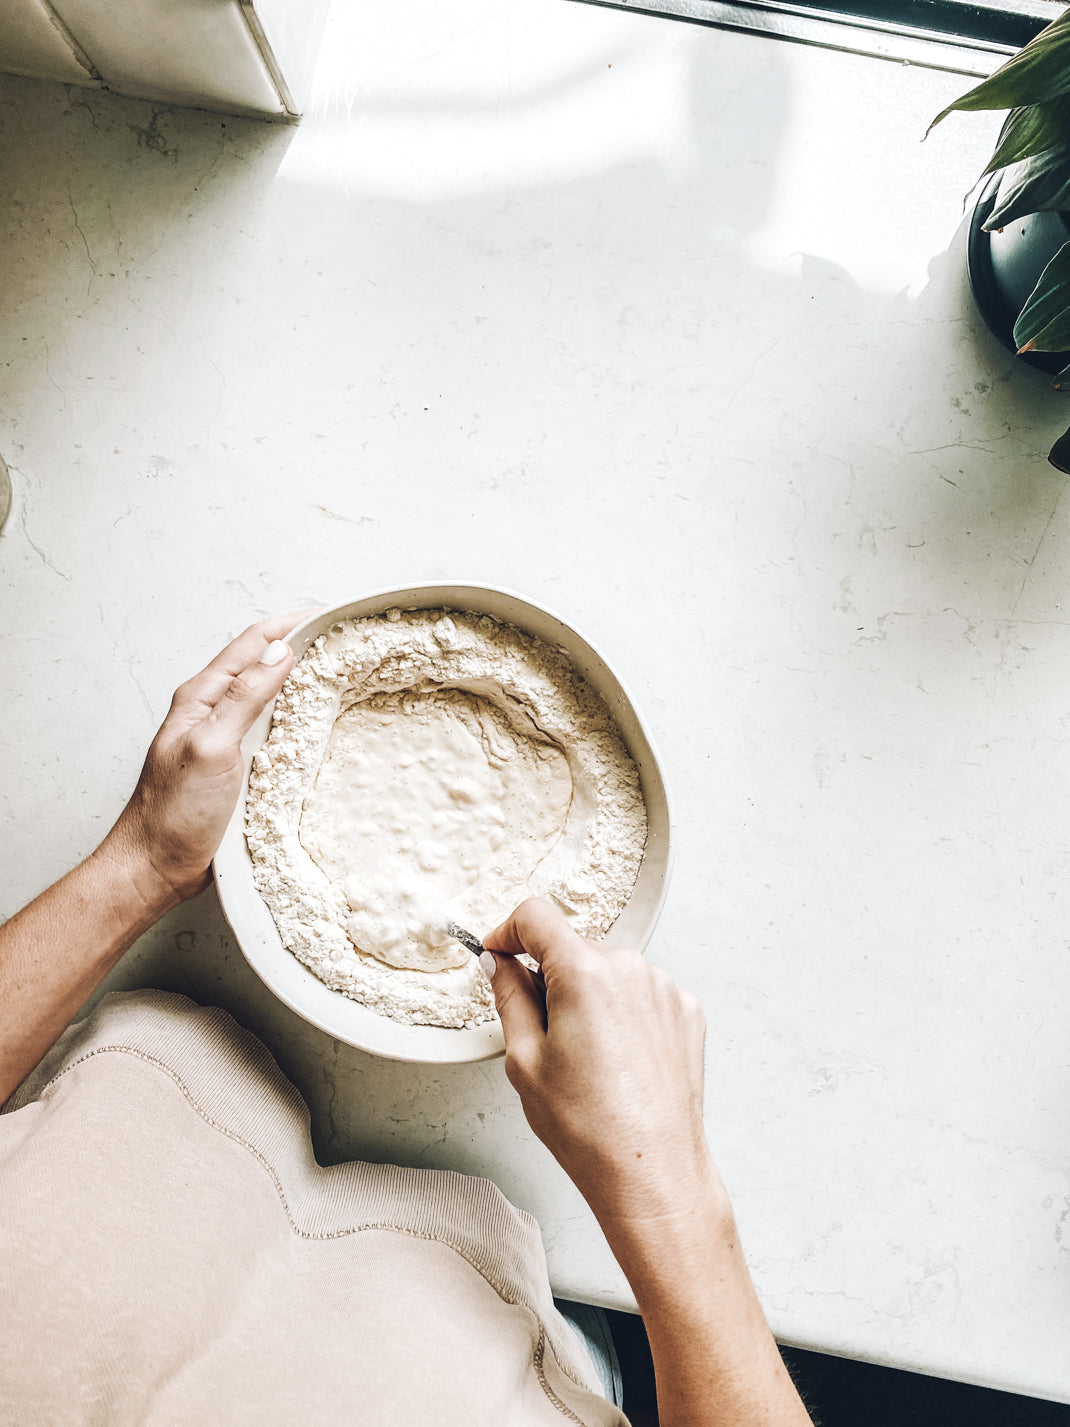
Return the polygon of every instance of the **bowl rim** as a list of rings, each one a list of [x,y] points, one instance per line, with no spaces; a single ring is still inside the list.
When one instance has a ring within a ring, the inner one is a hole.
[[[391,1020],[326,985],[283,946],[269,910],[251,880],[252,861],[245,838],[245,812],[252,759],[270,732],[275,700],[271,700],[242,742],[243,774],[240,796],[211,867],[223,915],[246,961],[269,990],[293,1012],[330,1036],[381,1058],[425,1064],[470,1063],[502,1056],[506,1047],[498,1018],[472,1029],[420,1026]],[[648,817],[648,838],[635,887],[639,887],[654,838],[659,845],[643,890],[650,892],[652,875],[661,879],[642,911],[629,918],[631,898],[606,934],[608,940],[623,922],[621,941],[643,951],[656,927],[668,893],[674,860],[670,795],[664,770],[647,726],[629,690],[603,653],[576,626],[542,603],[506,587],[467,580],[385,586],[318,610],[286,636],[297,660],[333,623],[383,614],[388,608],[455,610],[462,613],[483,614],[513,625],[561,650],[575,668],[578,662],[574,651],[524,622],[526,611],[557,626],[589,656],[599,678],[614,688],[632,729],[623,728],[620,713],[597,682],[591,685],[609,708],[629,752],[638,765]],[[503,616],[481,606],[482,596],[519,607]],[[472,599],[472,609],[452,600]],[[645,748],[632,747],[635,733]],[[255,898],[249,916],[248,894]]]

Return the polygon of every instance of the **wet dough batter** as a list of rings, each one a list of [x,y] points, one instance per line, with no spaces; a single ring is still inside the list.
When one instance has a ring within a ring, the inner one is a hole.
[[[429,971],[463,965],[470,954],[442,931],[442,919],[463,896],[467,916],[475,926],[486,927],[521,898],[532,874],[563,835],[572,798],[572,781],[566,757],[555,743],[515,729],[496,705],[472,693],[450,690],[380,694],[347,709],[335,722],[314,789],[306,798],[299,830],[303,846],[331,880],[342,886],[350,910],[345,929],[355,947],[395,967]]]

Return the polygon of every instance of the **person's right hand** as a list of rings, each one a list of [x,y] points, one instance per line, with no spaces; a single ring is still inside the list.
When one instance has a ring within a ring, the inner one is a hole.
[[[506,1070],[534,1131],[552,1151],[589,1202],[635,1295],[650,1343],[657,1388],[658,1420],[666,1427],[811,1427],[767,1325],[743,1256],[731,1208],[706,1144],[702,1118],[704,1018],[696,1000],[634,951],[618,950],[576,936],[562,913],[544,900],[523,903],[505,924],[483,940],[495,964],[492,984],[506,1039]],[[545,1008],[531,973],[514,956],[526,952],[540,961],[546,982]]]
[[[492,984],[506,1040],[506,1074],[520,1096],[529,1124],[566,1170],[599,1218],[647,1221],[674,1214],[717,1180],[705,1139],[703,1120],[704,1015],[695,997],[681,990],[664,970],[648,965],[637,951],[617,949],[579,937],[551,902],[535,899],[524,902],[503,925],[483,939],[488,952],[497,953]],[[531,973],[514,956],[525,952],[540,962],[546,983],[545,1010]]]

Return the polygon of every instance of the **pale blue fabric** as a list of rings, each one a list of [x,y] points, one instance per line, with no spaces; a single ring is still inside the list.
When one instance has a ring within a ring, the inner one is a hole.
[[[621,1369],[605,1311],[595,1306],[555,1298],[555,1306],[576,1333],[585,1347],[597,1371],[606,1399],[614,1405],[623,1408],[623,1385]]]

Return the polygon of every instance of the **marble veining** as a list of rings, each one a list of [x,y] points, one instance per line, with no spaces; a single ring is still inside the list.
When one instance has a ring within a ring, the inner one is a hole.
[[[1070,606],[1067,480],[1044,462],[1067,405],[993,343],[972,309],[964,281],[962,196],[985,163],[998,118],[956,116],[921,145],[926,123],[963,85],[956,76],[573,4],[417,1],[406,23],[379,0],[336,6],[307,118],[292,130],[23,80],[0,79],[4,254],[0,451],[13,471],[13,507],[0,539],[5,730],[0,765],[7,815],[5,915],[92,846],[123,802],[173,687],[253,617],[390,584],[458,578],[511,586],[571,616],[619,668],[654,730],[675,796],[679,855],[670,900],[650,953],[699,994],[709,1014],[708,1123],[772,1323],[784,1340],[1070,1401],[1070,1139],[1067,987]],[[111,985],[162,984],[226,1006],[261,1035],[309,1099],[320,1157],[357,1155],[485,1173],[540,1219],[558,1291],[628,1307],[628,1290],[580,1199],[530,1134],[498,1064],[430,1069],[375,1061],[326,1038],[277,1005],[244,964],[210,894],[170,915],[113,974]]]

